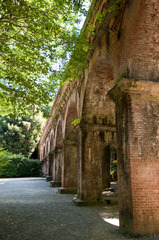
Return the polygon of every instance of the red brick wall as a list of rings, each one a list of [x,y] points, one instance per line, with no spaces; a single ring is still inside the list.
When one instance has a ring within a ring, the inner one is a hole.
[[[131,111],[131,102],[129,96],[123,96],[122,100],[118,101],[117,101],[116,105],[117,119],[117,157],[118,169],[117,167],[118,173],[118,190],[119,208],[120,228],[125,231],[132,232],[133,232],[133,222],[132,201],[131,180],[131,172],[130,151],[130,147],[129,131],[131,127],[131,119],[129,115]]]
[[[120,226],[122,230],[134,233],[149,234],[159,233],[159,174],[159,126],[159,84],[151,82],[135,82],[131,80],[122,80],[114,89],[114,95],[113,97],[116,102],[117,120],[117,132],[118,154],[118,173],[119,195]]]
[[[126,73],[128,78],[133,79],[155,80],[159,79],[159,74],[158,76],[159,68],[159,63],[158,65],[159,57],[159,19],[159,0],[131,0],[127,3],[122,22],[120,29],[120,37],[118,40],[115,36],[111,31],[110,38],[110,45],[109,50],[107,54],[110,54],[112,65],[113,70],[114,68],[114,77],[118,79],[119,73]]]
[[[129,132],[130,140],[130,150],[131,172],[132,198],[133,207],[134,223],[134,228],[135,232],[152,233],[159,233],[159,173],[159,148],[158,150],[159,142],[159,101],[151,98],[151,96],[137,95],[131,97],[132,113],[133,122],[131,126],[131,131]]]

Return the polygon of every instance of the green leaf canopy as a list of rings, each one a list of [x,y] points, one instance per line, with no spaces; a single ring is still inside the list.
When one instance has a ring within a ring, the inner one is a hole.
[[[9,111],[23,113],[29,110],[37,109],[40,104],[49,102],[59,83],[60,79],[53,80],[52,74],[58,70],[59,66],[58,61],[64,59],[68,58],[68,54],[74,46],[79,34],[78,24],[81,14],[85,13],[85,9],[82,7],[83,1],[78,0],[74,1],[66,0],[0,0],[0,99],[1,105],[0,110],[8,109]]]

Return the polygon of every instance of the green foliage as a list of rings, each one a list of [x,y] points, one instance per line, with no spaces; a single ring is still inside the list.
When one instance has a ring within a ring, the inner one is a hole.
[[[127,75],[124,71],[123,73],[119,73],[118,76],[117,80],[113,82],[115,83],[113,84],[117,84],[118,83],[123,79],[127,77]]]
[[[84,32],[80,32],[80,28],[79,21],[82,15],[88,13],[83,5],[91,0],[73,0],[71,1],[65,0],[0,0],[0,28],[1,32],[0,39],[0,103],[0,114],[3,115],[7,112],[14,112],[20,114],[27,114],[31,111],[36,111],[40,110],[40,106],[49,102],[56,93],[57,89],[61,82],[72,81],[76,78],[82,79],[82,73],[86,66],[86,58],[88,51],[91,47],[88,36],[94,36],[95,32],[95,26],[91,21],[91,12],[88,18],[88,23]],[[108,12],[118,14],[127,0],[111,0],[107,10],[96,15],[97,20],[101,24]]]
[[[113,180],[117,180],[117,160],[112,160],[111,163],[111,167],[110,165],[111,171],[111,175]]]
[[[81,120],[81,118],[77,118],[79,119],[75,119],[72,123],[75,127],[77,125],[80,124]]]
[[[50,114],[49,116],[52,106],[52,102],[48,103],[50,104],[42,104],[40,107],[42,113],[45,118],[46,116],[46,118],[50,116]]]
[[[82,80],[81,73],[85,69],[87,68],[86,63],[85,64],[87,53],[91,46],[89,42],[88,44],[87,37],[87,33],[83,32],[82,32],[78,38],[76,40],[76,45],[75,43],[69,51],[67,51],[67,55],[68,54],[63,60],[63,64],[60,71],[54,73],[53,78],[57,80],[58,82],[58,79],[62,79],[62,83],[66,84],[73,81],[76,79]],[[90,26],[89,31],[93,31]]]
[[[3,169],[6,165],[7,160],[8,160],[10,155],[8,151],[4,150],[4,148],[0,147],[0,176],[3,171]]]
[[[41,133],[41,125],[37,119],[29,116],[21,117],[19,117],[15,119],[10,115],[6,115],[8,116],[0,117],[0,145],[4,147],[7,150],[13,153],[18,154],[20,153],[27,157],[31,155],[31,154],[34,150],[39,140],[39,137]]]
[[[102,23],[107,13],[108,12],[104,11],[101,13],[97,13],[96,15],[96,19],[98,19],[100,25]]]
[[[39,161],[40,160],[31,159],[27,158],[22,155],[18,154],[13,154],[5,150],[1,147],[0,150],[0,177],[33,177],[40,176],[41,172],[41,165]]]
[[[118,10],[120,10],[121,9],[123,5],[126,1],[127,0],[115,0],[117,1],[111,0],[109,4],[109,7],[108,12],[116,12],[117,14]]]
[[[28,109],[33,111],[36,105],[36,111],[38,110],[38,106],[44,103],[48,103],[60,82],[59,78],[54,78],[54,72],[57,73],[59,66],[68,55],[75,43],[79,34],[79,21],[81,14],[85,14],[86,12],[82,5],[84,1],[82,0],[74,0],[72,1],[64,0],[2,0],[0,2],[0,56],[0,101],[5,106],[11,106],[9,110],[20,113],[27,113]],[[4,108],[2,107],[2,113]]]
[[[115,180],[116,182],[117,178],[117,161],[116,157],[117,159],[116,152],[116,148],[112,146],[109,147],[110,151],[110,169],[112,180]]]
[[[91,49],[91,44],[89,41],[89,37],[94,37],[96,29],[96,25],[92,23],[92,12],[91,10],[88,14],[87,19],[87,24],[85,30],[81,32],[74,44],[70,50],[71,56],[71,58],[69,62],[67,56],[63,62],[63,67],[62,71],[58,72],[55,77],[62,79],[65,83],[65,81],[69,81],[71,82],[75,79],[83,80],[82,79],[82,74],[81,74],[85,68],[87,68],[86,62],[87,56],[89,49]],[[101,25],[105,18],[108,13],[112,13],[111,14],[112,17],[116,16],[123,7],[126,2],[126,0],[111,0],[109,2],[107,10],[106,10],[101,13],[97,13],[96,16],[97,21],[98,19],[98,24],[100,24]],[[109,25],[108,28],[109,30]]]

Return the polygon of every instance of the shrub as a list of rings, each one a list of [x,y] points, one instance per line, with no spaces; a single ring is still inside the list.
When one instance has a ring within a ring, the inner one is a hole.
[[[40,160],[26,158],[22,155],[14,155],[7,151],[2,148],[0,148],[0,177],[37,177],[41,175],[41,165],[39,161]]]

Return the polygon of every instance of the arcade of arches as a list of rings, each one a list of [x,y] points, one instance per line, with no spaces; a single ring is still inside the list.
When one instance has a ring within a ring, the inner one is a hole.
[[[97,201],[103,189],[110,186],[110,157],[109,146],[114,146],[117,150],[118,178],[118,194],[120,229],[135,234],[159,234],[159,224],[159,0],[128,0],[123,2],[123,9],[113,16],[108,11],[101,26],[96,28],[95,36],[90,39],[92,47],[87,56],[87,67],[82,74],[84,81],[76,79],[71,83],[62,86],[59,90],[51,111],[52,117],[48,119],[40,140],[39,156],[42,166],[43,173],[51,182],[51,186],[60,187],[59,191],[77,193],[77,201]],[[95,15],[107,8],[109,0],[94,0],[91,7],[92,11],[92,21],[97,25]],[[79,119],[79,123],[75,127],[72,123],[75,119]]]

